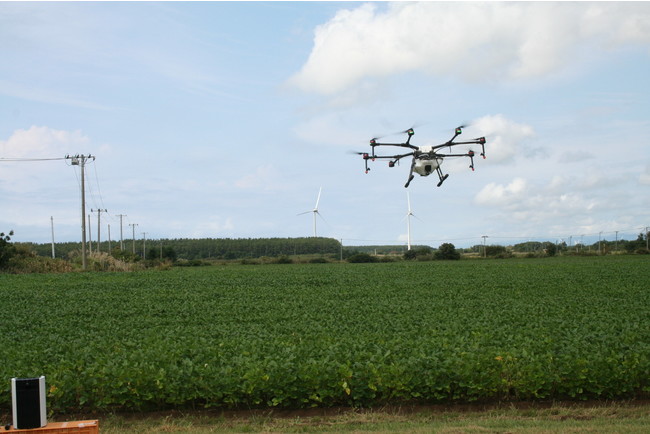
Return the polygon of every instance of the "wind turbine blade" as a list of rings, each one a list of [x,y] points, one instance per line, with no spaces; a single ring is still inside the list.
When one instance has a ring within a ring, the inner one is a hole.
[[[319,191],[315,207],[314,209],[317,211],[318,209],[318,207],[321,195],[322,189],[322,185],[319,189]]]
[[[327,222],[322,215],[318,210],[315,210],[314,212],[315,216],[317,214],[323,221],[327,223]]]

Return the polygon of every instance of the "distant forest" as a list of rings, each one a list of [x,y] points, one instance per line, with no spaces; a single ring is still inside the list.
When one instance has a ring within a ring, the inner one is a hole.
[[[245,238],[233,239],[229,238],[179,239],[166,239],[126,241],[122,244],[125,251],[150,259],[173,256],[173,259],[230,259],[257,258],[267,256],[271,257],[312,254],[331,255],[341,255],[341,244],[337,239],[318,237],[304,238]],[[55,243],[55,256],[59,258],[68,258],[70,253],[81,251],[81,242],[66,242],[64,243]],[[19,243],[40,256],[52,256],[52,244]],[[105,252],[119,250],[119,242],[112,241],[109,248],[109,241],[101,241],[99,250]],[[97,248],[97,243],[93,242],[90,248],[94,252]]]

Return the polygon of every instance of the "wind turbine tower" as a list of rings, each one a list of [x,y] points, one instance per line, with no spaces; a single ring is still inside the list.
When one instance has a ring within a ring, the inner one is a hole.
[[[407,250],[411,250],[411,237],[410,218],[412,216],[414,216],[411,209],[410,198],[409,194],[407,191],[407,196],[408,210],[406,215],[407,223]]]
[[[322,190],[322,187],[320,187],[316,203],[314,208],[311,210],[300,213],[297,215],[301,215],[309,213],[313,213],[313,236],[317,238],[317,228],[316,224],[317,214],[320,215],[318,208]]]

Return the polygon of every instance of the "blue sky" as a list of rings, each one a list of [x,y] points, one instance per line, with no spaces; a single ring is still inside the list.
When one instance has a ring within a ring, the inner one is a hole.
[[[650,3],[526,3],[203,2],[101,2],[1,2],[0,11],[0,231],[14,230],[16,241],[50,242],[52,216],[56,241],[78,241],[81,237],[79,170],[66,160],[8,161],[14,159],[60,158],[70,154],[91,154],[97,158],[87,165],[87,214],[91,214],[91,232],[96,239],[96,209],[102,209],[102,239],[119,239],[119,214],[124,214],[124,239],[132,237],[129,224],[136,224],[136,238],[249,237],[296,237],[313,235],[311,211],[322,186],[317,235],[341,239],[346,244],[406,244],[407,190],[415,217],[411,221],[412,243],[436,246],[449,241],[461,247],[481,243],[487,234],[489,243],[508,244],[534,239],[594,242],[598,239],[635,238],[650,222]],[[406,190],[409,162],[393,168],[378,160],[365,175],[361,158],[349,151],[367,151],[370,137],[385,136],[386,141],[403,141],[396,132],[415,126],[414,145],[444,143],[461,123],[469,124],[461,138],[487,136],[486,159],[476,159],[473,173],[465,159],[444,161],[443,170],[451,175],[439,189],[435,178],[417,176]]]

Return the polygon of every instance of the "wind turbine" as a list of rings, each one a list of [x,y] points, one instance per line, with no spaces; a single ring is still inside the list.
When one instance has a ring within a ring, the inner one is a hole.
[[[316,203],[314,208],[311,210],[300,213],[297,215],[301,215],[309,213],[313,213],[313,225],[314,237],[317,237],[316,218],[317,214],[320,215],[318,208],[319,203],[322,189],[322,187],[320,187]]]
[[[407,191],[407,196],[408,210],[406,215],[407,223],[407,250],[411,250],[411,238],[410,221],[410,217],[414,215],[411,210],[410,197],[408,192]]]

